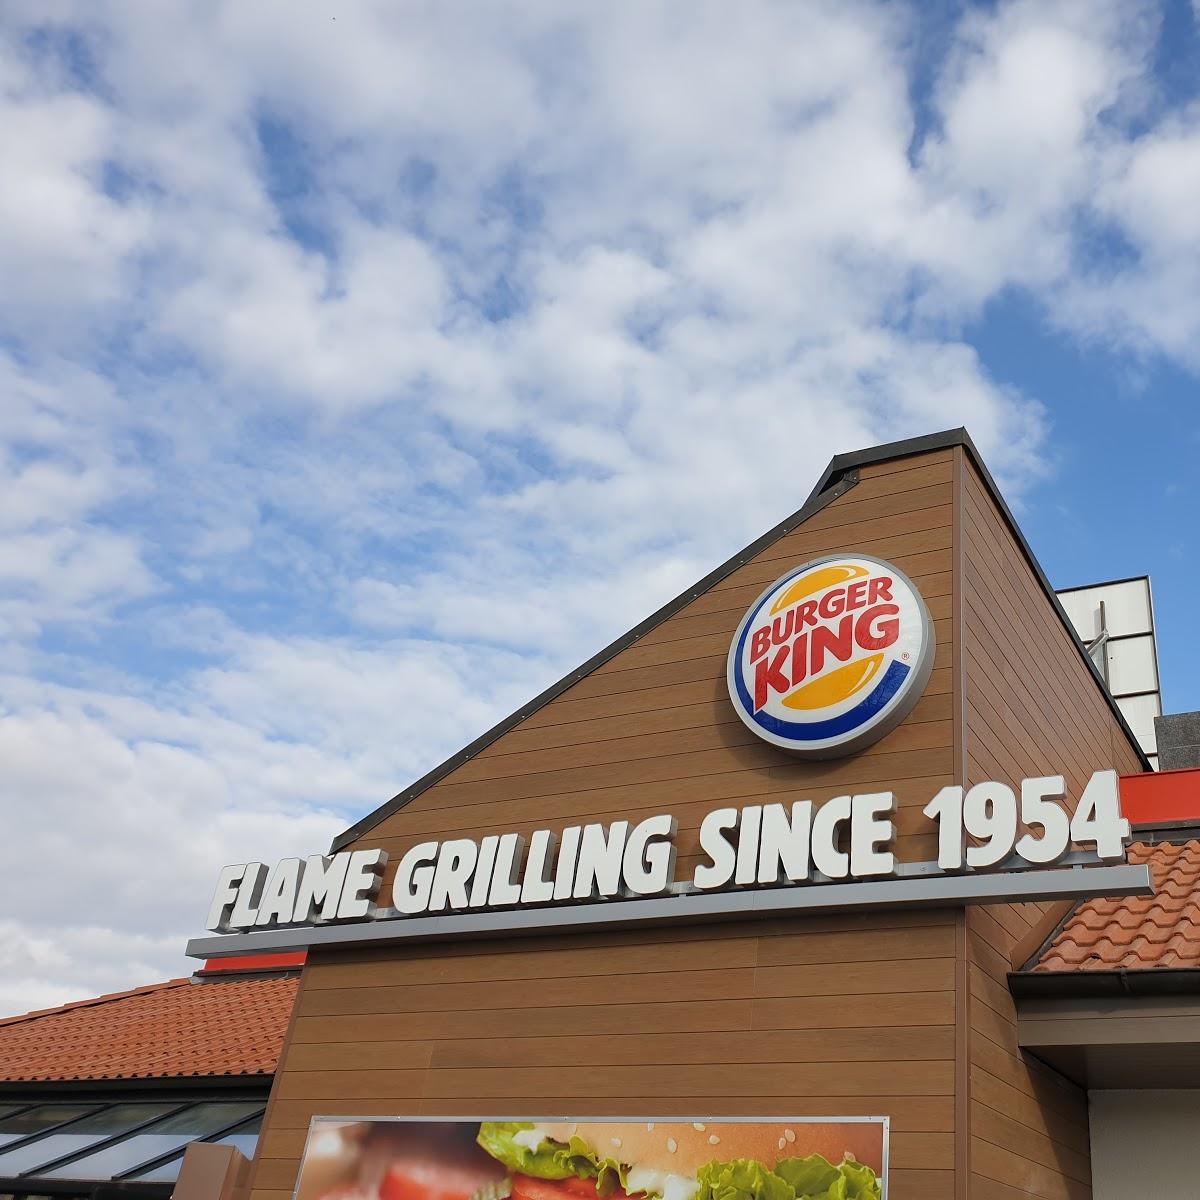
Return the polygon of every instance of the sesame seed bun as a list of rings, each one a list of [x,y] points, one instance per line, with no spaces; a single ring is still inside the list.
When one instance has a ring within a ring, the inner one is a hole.
[[[597,1121],[535,1123],[535,1128],[554,1141],[566,1142],[573,1136],[584,1139],[600,1156],[665,1173],[690,1177],[708,1162],[748,1157],[772,1169],[779,1160],[819,1153],[835,1165],[848,1156],[882,1174],[882,1139],[879,1125],[868,1123],[748,1122],[747,1123],[670,1121],[622,1123]]]

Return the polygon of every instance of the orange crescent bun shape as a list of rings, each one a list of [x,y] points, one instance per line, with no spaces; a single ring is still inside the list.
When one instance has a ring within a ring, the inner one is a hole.
[[[781,1159],[820,1154],[835,1165],[848,1155],[882,1175],[883,1146],[882,1125],[871,1122],[837,1123],[778,1122],[706,1123],[699,1129],[691,1122],[670,1121],[623,1123],[598,1121],[535,1123],[535,1128],[556,1141],[567,1142],[573,1135],[584,1140],[602,1157],[671,1174],[692,1177],[706,1163],[742,1158],[756,1160],[771,1168]]]

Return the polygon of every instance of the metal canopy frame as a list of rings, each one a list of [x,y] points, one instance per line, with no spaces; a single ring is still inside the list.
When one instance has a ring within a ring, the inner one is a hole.
[[[0,1175],[0,1193],[36,1195],[82,1196],[91,1194],[97,1185],[115,1184],[135,1195],[151,1200],[168,1197],[174,1187],[173,1183],[143,1182],[133,1177],[182,1156],[191,1141],[214,1142],[260,1120],[265,1114],[266,1098],[258,1098],[261,1108],[256,1112],[241,1115],[202,1137],[190,1139],[172,1150],[157,1153],[107,1178],[51,1179],[42,1174],[83,1159],[118,1145],[164,1121],[203,1104],[239,1101],[233,1098],[201,1095],[173,1101],[166,1099],[167,1109],[130,1127],[12,1176]],[[2,1154],[32,1145],[98,1114],[125,1105],[157,1101],[153,1097],[119,1098],[106,1101],[77,1101],[92,1104],[90,1111],[16,1139],[0,1148]],[[35,1108],[73,1102],[61,1096],[47,1097],[24,1103],[7,1117],[19,1116]]]
[[[133,1178],[182,1156],[186,1146],[144,1161],[129,1169],[112,1176],[115,1181],[131,1180],[137,1182]],[[215,1142],[226,1136],[236,1133],[256,1122],[261,1122],[265,1114],[265,1102],[263,1109],[256,1113],[238,1119],[202,1138],[193,1140],[205,1142]]]

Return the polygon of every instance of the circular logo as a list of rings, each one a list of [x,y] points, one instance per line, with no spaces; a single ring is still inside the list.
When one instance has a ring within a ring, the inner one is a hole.
[[[923,598],[906,576],[886,561],[867,555],[832,555],[812,560],[781,577],[756,600],[740,623],[729,652],[727,672],[729,694],[740,719],[764,740],[805,757],[826,758],[849,754],[882,737],[906,716],[923,692],[933,666],[934,632]]]

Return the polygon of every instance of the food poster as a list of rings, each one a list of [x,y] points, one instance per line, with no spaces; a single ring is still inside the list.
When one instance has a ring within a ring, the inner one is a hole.
[[[868,1200],[886,1198],[887,1118],[704,1119],[659,1121],[648,1119],[363,1119],[317,1117],[312,1122],[297,1183],[296,1200]]]

